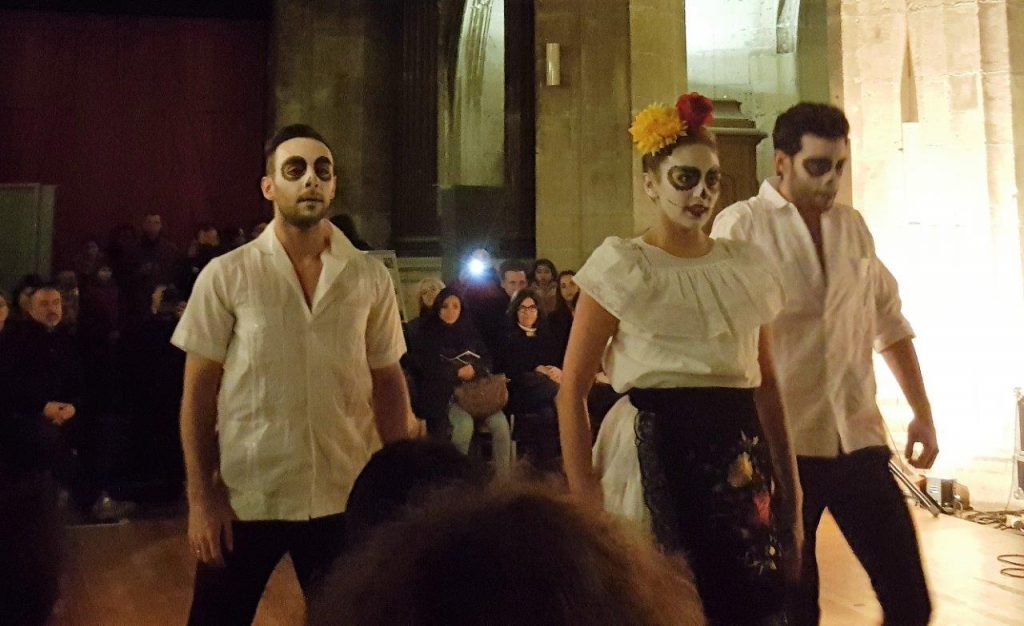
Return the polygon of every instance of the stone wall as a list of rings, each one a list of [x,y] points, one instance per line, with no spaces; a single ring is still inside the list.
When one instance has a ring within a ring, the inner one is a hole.
[[[770,135],[776,116],[801,100],[827,101],[829,97],[828,32],[826,25],[826,0],[686,0],[687,53],[689,89],[699,91],[713,98],[729,98],[739,100],[744,115],[755,121],[758,129]],[[759,178],[773,175],[773,147],[770,140],[761,143],[757,148]],[[795,47],[788,44],[793,34],[791,25],[779,23],[778,15],[783,4],[799,8]]]
[[[354,216],[365,239],[375,246],[387,247],[390,237],[390,213],[394,195],[395,176],[391,166],[395,141],[394,116],[388,112],[395,107],[399,47],[397,2],[390,0],[351,0],[329,3],[300,0],[275,0],[270,48],[271,119],[274,129],[291,123],[306,122],[321,132],[332,147],[338,172],[338,193],[333,205],[335,212],[347,212]]]
[[[852,197],[871,225],[880,255],[900,282],[905,311],[918,333],[916,342],[939,431],[940,444],[939,471],[950,474],[969,472],[985,459],[1006,458],[1012,446],[1015,407],[1013,387],[1024,386],[1024,281],[1021,252],[1022,176],[1021,130],[1024,125],[1024,92],[1020,89],[1024,60],[1022,48],[1024,3],[1019,0],[906,2],[889,0],[836,0],[830,4],[830,22],[838,25],[841,38],[840,95],[851,122]],[[893,379],[880,367],[880,402],[899,445],[909,413]],[[1009,477],[1003,476],[970,488],[984,490],[991,499],[1005,498]]]
[[[681,0],[537,0],[535,6],[535,47],[537,63],[537,111],[536,214],[538,255],[550,258],[561,268],[578,268],[594,248],[609,235],[631,236],[644,223],[644,205],[637,202],[639,167],[635,164],[628,133],[632,113],[655,100],[666,101],[678,94],[685,81]],[[551,87],[543,85],[546,43],[558,43],[561,47],[561,86]]]

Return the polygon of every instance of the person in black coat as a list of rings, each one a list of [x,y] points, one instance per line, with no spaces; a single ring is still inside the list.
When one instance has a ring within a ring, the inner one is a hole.
[[[27,318],[13,322],[5,330],[0,343],[0,381],[4,401],[19,422],[17,428],[24,438],[38,448],[45,464],[63,484],[71,486],[74,463],[73,448],[83,440],[83,429],[75,418],[82,405],[83,385],[81,363],[72,338],[60,324],[62,315],[61,296],[54,284],[43,284],[35,289],[28,302]],[[75,484],[74,495],[88,499],[92,494],[85,484]]]
[[[422,316],[418,331],[409,351],[409,368],[416,383],[417,395],[415,403],[419,417],[426,420],[429,434],[447,439],[449,434],[448,407],[455,388],[460,383],[460,370],[450,360],[466,351],[470,351],[480,356],[480,368],[490,369],[489,352],[469,317],[462,312],[462,298],[453,288],[445,288],[439,293],[430,309]],[[450,311],[452,298],[458,303],[459,311],[453,322],[443,318],[451,315],[444,307],[448,301]]]
[[[554,399],[561,381],[561,358],[560,343],[539,305],[540,301],[534,290],[526,289],[517,293],[508,307],[507,323],[497,368],[509,378],[509,411],[516,416],[519,440],[524,450],[539,467],[552,468],[558,455],[558,441],[557,418],[554,407]]]

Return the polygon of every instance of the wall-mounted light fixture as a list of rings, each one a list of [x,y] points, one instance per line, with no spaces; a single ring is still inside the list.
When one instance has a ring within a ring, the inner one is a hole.
[[[561,82],[560,61],[560,44],[556,43],[546,43],[546,77],[545,84],[548,86],[559,86]]]

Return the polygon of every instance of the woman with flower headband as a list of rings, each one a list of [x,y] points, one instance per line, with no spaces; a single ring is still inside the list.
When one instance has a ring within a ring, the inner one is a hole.
[[[586,503],[647,526],[663,550],[684,554],[693,568],[706,612],[712,624],[784,624],[784,581],[796,579],[802,536],[796,468],[771,359],[768,325],[783,306],[782,282],[775,268],[756,247],[745,242],[710,239],[703,230],[721,190],[716,138],[706,127],[712,119],[711,102],[697,93],[681,96],[675,107],[654,105],[637,114],[629,133],[642,155],[644,190],[657,209],[657,223],[637,239],[607,238],[574,278],[581,289],[557,403],[565,467],[570,488]],[[585,398],[601,364],[617,393],[627,393],[605,417],[592,456]]]

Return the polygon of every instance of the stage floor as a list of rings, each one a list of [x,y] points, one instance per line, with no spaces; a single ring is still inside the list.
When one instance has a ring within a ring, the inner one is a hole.
[[[60,603],[52,623],[79,626],[120,624],[147,625],[184,625],[190,603],[193,562],[186,547],[184,519],[168,521],[141,521],[111,526],[70,528],[70,568],[65,583],[65,596]],[[933,625],[1016,625],[1024,622],[1024,580],[999,574],[1004,565],[996,560],[999,554],[1024,554],[1024,535],[1018,531],[1002,531],[946,516],[935,519],[921,509],[914,509],[935,610]],[[854,625],[879,624],[881,613],[867,578],[832,521],[826,516],[819,533],[819,561],[821,565],[823,624]],[[260,605],[256,625],[303,624],[304,605],[289,562],[283,561],[275,572]]]

